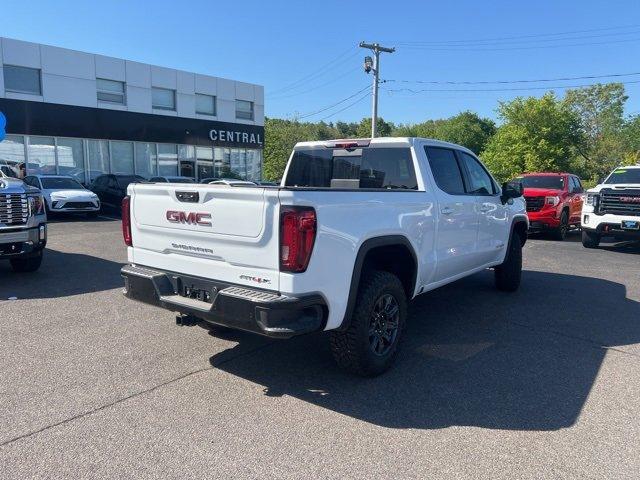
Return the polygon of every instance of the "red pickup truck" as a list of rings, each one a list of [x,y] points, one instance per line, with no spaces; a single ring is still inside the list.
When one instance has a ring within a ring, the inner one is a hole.
[[[567,232],[571,226],[580,227],[580,218],[583,199],[582,194],[584,190],[580,180],[576,175],[568,173],[527,173],[516,178],[516,181],[523,183],[527,212],[530,222],[530,232],[548,232],[557,240],[564,240]]]

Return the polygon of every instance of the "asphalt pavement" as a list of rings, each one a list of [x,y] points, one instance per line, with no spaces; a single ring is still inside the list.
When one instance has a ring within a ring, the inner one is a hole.
[[[525,246],[523,282],[516,294],[495,291],[491,271],[484,272],[419,297],[412,305],[405,343],[394,369],[376,379],[361,379],[341,372],[333,363],[323,333],[280,342],[245,333],[176,326],[173,313],[124,299],[119,269],[127,260],[118,222],[107,218],[55,220],[49,227],[49,242],[41,270],[32,274],[12,274],[6,261],[0,263],[0,478],[262,478],[488,478],[495,479],[582,478],[640,479],[640,245],[604,243],[598,251],[583,248],[575,232],[564,242],[532,237]]]

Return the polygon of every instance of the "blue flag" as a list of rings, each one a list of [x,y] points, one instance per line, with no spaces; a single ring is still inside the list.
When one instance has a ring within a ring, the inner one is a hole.
[[[6,118],[2,112],[0,112],[0,141],[2,141],[5,137],[6,133],[5,129],[6,125]]]

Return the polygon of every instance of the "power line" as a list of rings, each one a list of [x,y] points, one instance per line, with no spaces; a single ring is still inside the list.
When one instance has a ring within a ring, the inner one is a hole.
[[[483,89],[422,89],[416,90],[407,88],[395,89],[387,89],[388,92],[408,92],[414,94],[426,92],[492,92],[515,91],[538,90],[563,89],[572,88],[581,88],[593,86],[595,84],[582,84],[580,85],[545,86],[541,87],[525,87],[505,88]],[[640,83],[640,80],[633,80],[635,81],[617,82],[624,84],[635,84]]]
[[[523,50],[554,48],[601,45],[615,44],[619,43],[638,42],[640,38],[631,38],[633,39],[614,40],[599,42],[590,42],[567,44],[541,45],[512,47],[490,48],[470,48],[466,45],[457,46],[453,45],[445,47],[433,46],[406,45],[402,47],[406,49],[437,51],[458,51],[462,52],[467,51],[487,51],[485,52],[496,51]]]
[[[318,72],[321,72],[320,75],[324,74],[327,67],[337,63],[341,63],[356,56],[359,52],[355,47],[351,47],[337,57],[316,69],[311,73],[279,89],[269,92],[268,96],[273,95],[294,89],[299,87],[307,81],[318,75]],[[342,58],[348,55],[348,58]],[[354,53],[349,56],[352,51]]]
[[[490,41],[497,41],[516,40],[530,38],[548,37],[570,35],[574,34],[595,32],[626,29],[635,29],[640,28],[640,25],[629,25],[625,26],[618,26],[593,29],[577,30],[561,32],[536,34],[519,35],[515,36],[472,39],[464,39],[441,41],[427,42],[415,41],[399,41],[395,43],[402,44],[438,43],[470,43]]]
[[[358,65],[358,66],[349,70],[342,75],[340,75],[329,80],[328,81],[303,91],[283,96],[276,96],[270,100],[279,100],[293,97],[306,94],[331,84],[349,75],[362,67]]]
[[[319,110],[301,115],[300,115],[295,118],[300,119],[316,115],[330,109],[343,103],[358,95],[371,87],[367,84],[365,87],[359,90],[353,94],[337,102],[323,108]]]
[[[358,99],[352,103],[339,110],[328,115],[320,119],[319,121],[324,121],[324,120],[344,111],[354,106],[359,103],[363,100],[368,98],[370,94],[368,91],[366,94]]]
[[[443,81],[388,79],[382,81],[386,83],[415,83],[419,84],[446,85],[465,85],[488,84],[507,84],[530,83],[535,83],[559,81],[581,80],[620,77],[635,76],[640,75],[640,72],[634,72],[632,73],[606,74],[602,75],[593,75],[570,77],[546,78],[542,79],[510,80],[480,81]]]

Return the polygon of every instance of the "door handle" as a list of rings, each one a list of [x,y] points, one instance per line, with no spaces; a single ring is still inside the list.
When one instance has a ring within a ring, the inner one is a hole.
[[[449,215],[453,213],[454,212],[453,208],[446,206],[441,208],[441,213],[445,215]]]

